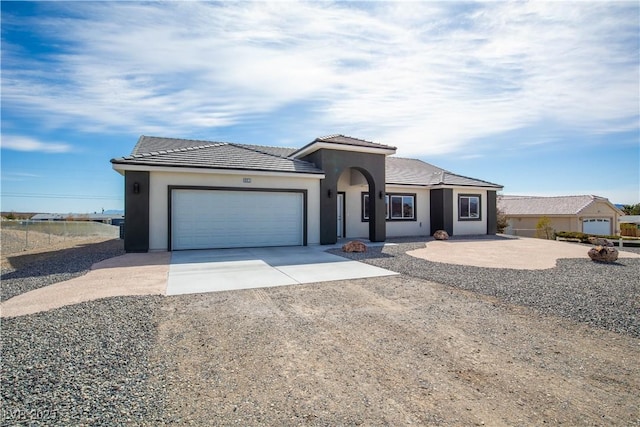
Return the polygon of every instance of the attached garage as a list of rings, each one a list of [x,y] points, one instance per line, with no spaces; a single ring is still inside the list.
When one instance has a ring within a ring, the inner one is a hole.
[[[583,220],[583,233],[589,234],[600,235],[611,235],[611,223],[610,219],[606,218],[592,218]]]
[[[172,188],[170,192],[170,241],[172,250],[282,246],[296,246],[305,245],[305,191],[285,190],[251,190],[216,189]]]

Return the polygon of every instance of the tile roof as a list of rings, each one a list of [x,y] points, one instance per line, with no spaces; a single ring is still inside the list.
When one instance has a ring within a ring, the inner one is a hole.
[[[498,197],[497,204],[499,209],[507,215],[576,215],[595,201],[599,201],[609,203],[608,199],[591,195],[562,196],[550,197],[514,196],[504,195]]]
[[[299,149],[295,150],[290,156],[296,158],[303,157],[321,148],[327,148],[327,146],[335,145],[337,147],[331,147],[337,150],[344,149],[349,149],[345,147],[357,147],[359,150],[354,151],[369,151],[381,153],[387,155],[395,153],[396,147],[389,146],[343,135],[337,134],[317,138],[308,144]],[[339,148],[338,146],[344,146]]]
[[[301,150],[289,148],[184,139],[141,136],[130,155],[111,160],[115,164],[220,169],[323,174],[324,172],[312,163],[293,158],[293,155]],[[417,159],[386,157],[386,179],[388,184],[429,186],[442,185],[484,187],[500,189],[502,186],[485,181],[458,175]],[[371,148],[396,149],[388,146],[341,135],[331,135],[316,139],[314,142],[325,142]]]
[[[338,134],[326,136],[317,138],[312,142],[325,142],[344,145],[348,145],[361,147],[391,149],[396,151],[396,147],[386,145],[373,142]]]
[[[441,185],[462,186],[485,187],[500,189],[502,186],[493,183],[460,175],[450,172],[430,164],[417,159],[412,159],[392,157],[388,157],[386,163],[386,178],[387,184],[416,185],[430,186]]]
[[[321,174],[324,172],[311,163],[286,157],[293,150],[280,147],[268,147],[230,143],[141,136],[131,155],[116,159],[112,159],[112,163],[117,164],[201,168],[243,170]]]

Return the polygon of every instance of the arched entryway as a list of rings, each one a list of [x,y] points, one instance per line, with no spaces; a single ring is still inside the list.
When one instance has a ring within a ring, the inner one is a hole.
[[[325,178],[320,181],[320,236],[321,244],[336,244],[338,237],[337,229],[338,223],[337,209],[338,205],[338,181],[344,172],[348,172],[352,169],[357,171],[366,179],[368,190],[369,211],[368,226],[368,239],[374,243],[386,240],[385,199],[385,154],[347,151],[343,149],[337,150],[322,148],[309,155],[305,159],[313,162],[325,171]]]
[[[337,224],[336,235],[338,239],[343,238],[349,238],[370,239],[371,235],[374,231],[370,230],[371,222],[370,220],[371,216],[370,212],[375,211],[374,198],[370,197],[370,186],[369,182],[373,179],[367,171],[357,167],[349,167],[344,169],[338,177],[336,185],[337,190],[336,201],[336,210]]]
[[[341,135],[332,135],[322,138],[318,138],[309,144],[293,153],[292,157],[313,163],[325,172],[325,178],[320,181],[320,244],[336,244],[338,237],[338,217],[337,213],[338,201],[338,181],[344,172],[352,169],[356,170],[364,176],[368,187],[368,239],[373,242],[380,242],[386,240],[386,223],[385,180],[386,156],[394,154],[397,148]]]

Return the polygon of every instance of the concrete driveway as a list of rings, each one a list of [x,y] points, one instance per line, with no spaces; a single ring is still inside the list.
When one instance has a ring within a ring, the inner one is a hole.
[[[256,288],[350,279],[395,275],[395,272],[327,253],[327,246],[311,246],[307,247],[286,247],[176,251],[171,254],[166,295],[174,295]]]
[[[27,292],[0,303],[0,317],[12,317],[35,313],[105,297],[128,295],[172,295],[264,287],[393,275],[397,273],[374,266],[327,253],[328,246],[213,250],[127,254],[96,263],[86,275]],[[424,248],[408,252],[409,255],[440,263],[467,265],[489,268],[538,269],[554,268],[558,258],[587,258],[587,246],[570,243],[521,238],[511,239],[497,237],[492,239],[454,239],[446,242],[429,241]],[[640,258],[638,254],[620,251],[619,258]]]

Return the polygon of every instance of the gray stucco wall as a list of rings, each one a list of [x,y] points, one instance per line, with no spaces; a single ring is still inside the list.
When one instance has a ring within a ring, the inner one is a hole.
[[[431,225],[431,235],[438,230],[445,230],[449,235],[453,235],[453,190],[446,188],[444,189],[434,189],[430,191],[431,213],[430,221]]]
[[[325,178],[320,181],[320,244],[335,244],[337,240],[337,200],[338,180],[343,172],[353,168],[361,172],[367,180],[369,185],[369,200],[375,205],[370,207],[369,240],[373,242],[386,241],[386,229],[384,193],[385,189],[385,155],[337,150],[321,149],[303,158],[325,171]],[[379,197],[382,191],[382,198]]]
[[[497,191],[487,191],[487,234],[491,235],[495,235],[497,232]]]
[[[124,244],[126,252],[148,252],[149,248],[149,189],[150,185],[149,172],[143,171],[125,171],[125,240]]]

